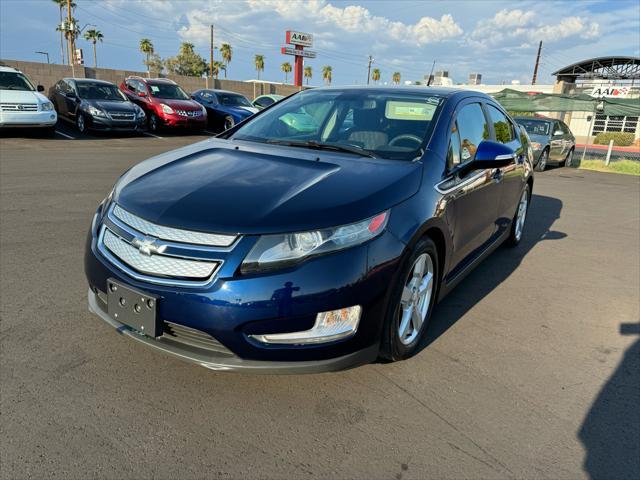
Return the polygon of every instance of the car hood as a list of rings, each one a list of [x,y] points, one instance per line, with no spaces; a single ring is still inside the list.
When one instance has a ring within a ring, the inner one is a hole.
[[[187,110],[201,110],[201,106],[198,102],[191,100],[176,100],[156,98],[159,103],[165,104],[169,106],[174,109]]]
[[[114,101],[94,100],[90,100],[84,99],[83,101],[85,104],[90,105],[105,111],[126,111],[135,112],[136,110],[133,103],[124,101]]]
[[[224,113],[228,113],[244,119],[251,116],[259,111],[256,107],[242,106],[227,106],[217,105],[216,109]]]
[[[158,224],[207,232],[256,234],[298,231],[342,225],[367,218],[387,209],[411,196],[418,190],[421,180],[422,163],[372,159],[345,154],[218,139],[210,139],[145,161],[133,167],[118,181],[113,199],[124,208],[141,217]]]
[[[38,92],[32,91],[6,90],[0,90],[0,101],[3,103],[41,103],[49,101],[45,96]]]

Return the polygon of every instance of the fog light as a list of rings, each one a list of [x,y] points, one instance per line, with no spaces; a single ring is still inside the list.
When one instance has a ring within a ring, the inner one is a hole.
[[[256,335],[251,335],[251,337],[263,343],[276,344],[298,344],[321,343],[329,342],[349,337],[355,334],[357,330],[361,314],[361,306],[353,306],[327,312],[322,312],[317,314],[315,324],[311,329],[297,332]]]

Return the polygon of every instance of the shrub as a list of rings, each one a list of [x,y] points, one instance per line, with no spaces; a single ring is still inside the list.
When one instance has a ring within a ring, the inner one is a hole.
[[[614,146],[631,146],[634,141],[634,134],[625,132],[603,132],[598,134],[597,134],[594,140],[594,144],[605,145],[609,144],[610,140],[614,140]]]

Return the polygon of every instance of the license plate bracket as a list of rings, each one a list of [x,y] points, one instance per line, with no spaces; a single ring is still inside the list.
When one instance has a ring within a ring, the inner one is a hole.
[[[157,297],[130,287],[111,278],[107,280],[107,310],[109,315],[115,320],[130,327],[138,332],[151,337],[156,337],[162,334],[161,327],[159,324],[157,314]]]

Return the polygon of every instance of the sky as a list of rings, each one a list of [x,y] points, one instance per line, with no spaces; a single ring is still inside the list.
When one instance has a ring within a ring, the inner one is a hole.
[[[214,24],[214,44],[231,43],[233,55],[228,71],[229,78],[244,80],[257,77],[252,63],[255,54],[265,55],[265,69],[260,78],[272,81],[285,81],[279,66],[286,61],[293,63],[293,57],[281,54],[280,47],[285,45],[285,30],[313,33],[317,58],[305,61],[315,70],[311,85],[321,85],[321,70],[324,65],[332,66],[334,85],[366,83],[368,55],[373,57],[372,67],[381,69],[382,82],[390,82],[393,72],[400,71],[403,82],[420,80],[430,72],[435,60],[435,70],[448,70],[455,83],[466,83],[470,73],[481,73],[485,84],[509,83],[513,80],[530,83],[539,40],[543,44],[538,83],[553,83],[552,72],[577,61],[599,56],[622,55],[640,56],[640,2],[620,0],[528,1],[326,0],[77,0],[75,15],[82,27],[89,23],[103,33],[104,41],[98,45],[98,66],[144,71],[143,56],[138,47],[141,37],[151,38],[157,53],[163,58],[175,55],[181,42],[190,41],[205,59],[209,58],[210,24]],[[47,61],[35,51],[47,51],[53,63],[61,63],[60,38],[55,29],[59,21],[59,10],[52,0],[0,0],[0,59]],[[87,65],[93,66],[92,47],[86,40],[78,39],[77,46],[83,48]]]

